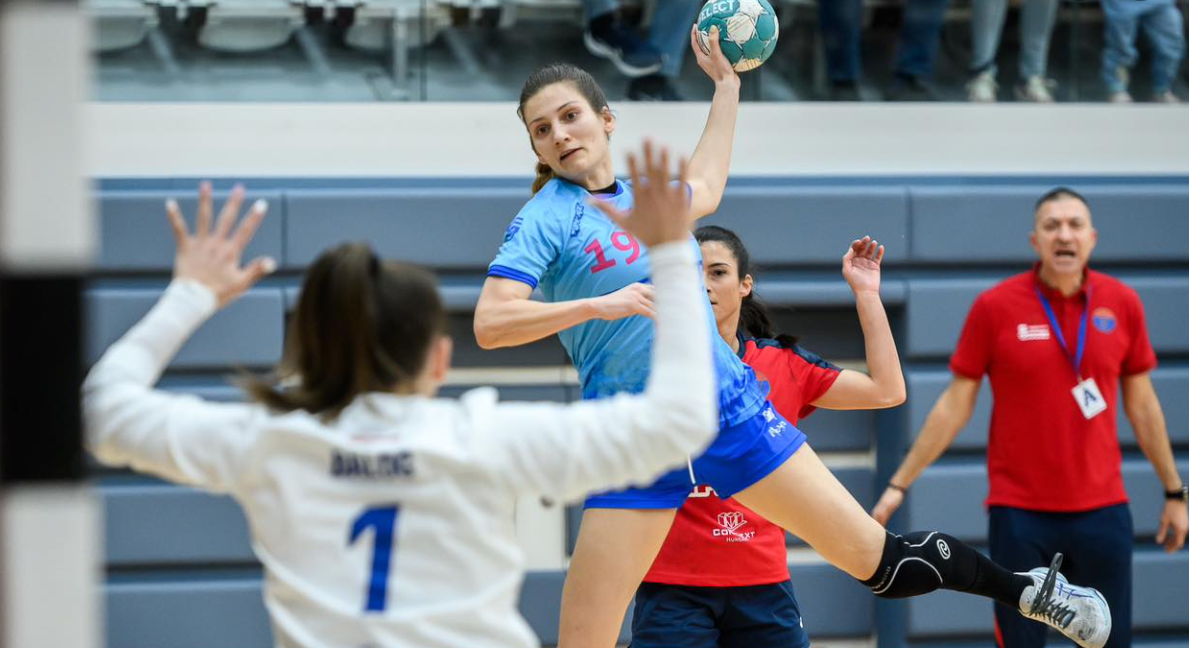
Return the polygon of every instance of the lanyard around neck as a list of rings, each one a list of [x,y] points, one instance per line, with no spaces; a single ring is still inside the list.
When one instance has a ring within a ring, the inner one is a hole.
[[[1078,331],[1076,354],[1071,354],[1058,321],[1050,304],[1040,289],[1036,286],[1035,291],[1046,314],[1053,332],[1064,353],[1070,361],[1079,380],[1081,380],[1080,366],[1083,358],[1085,346],[1090,293],[1087,288],[1087,298],[1079,326]]]

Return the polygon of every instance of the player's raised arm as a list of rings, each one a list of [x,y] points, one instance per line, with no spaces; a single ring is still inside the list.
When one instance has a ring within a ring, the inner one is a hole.
[[[666,150],[655,152],[647,142],[640,160],[629,158],[637,201],[629,213],[607,205],[599,206],[619,225],[649,247],[656,293],[656,338],[649,381],[643,394],[565,406],[543,405],[501,405],[492,412],[491,439],[496,447],[491,455],[514,488],[572,498],[592,490],[648,480],[707,444],[717,428],[718,411],[711,351],[711,334],[685,214],[685,187],[667,182],[668,158]]]
[[[852,241],[843,259],[843,275],[853,292],[864,340],[868,373],[844,369],[828,391],[815,401],[814,405],[828,409],[868,409],[893,407],[902,404],[906,398],[906,387],[890,325],[880,295],[881,266],[885,248],[870,236]]]
[[[82,387],[89,449],[104,463],[129,466],[178,482],[226,491],[237,474],[236,465],[243,458],[239,448],[249,441],[244,431],[253,413],[244,405],[207,403],[196,397],[170,394],[152,389],[165,367],[192,333],[215,312],[232,301],[275,267],[273,259],[261,258],[241,266],[240,257],[264,217],[267,205],[259,200],[235,228],[244,194],[242,187],[235,188],[216,221],[212,219],[211,185],[203,183],[200,192],[196,231],[191,235],[175,202],[168,202],[167,212],[177,243],[174,279],[154,308],[103,355],[93,368]]]
[[[716,210],[724,192],[729,170],[739,104],[740,78],[722,52],[719,43],[720,34],[716,28],[712,29],[708,41],[709,52],[705,51],[699,46],[696,25],[690,32],[691,45],[699,66],[716,85],[708,118],[701,137],[689,162],[688,183],[691,189],[690,217],[696,219],[711,214]]]

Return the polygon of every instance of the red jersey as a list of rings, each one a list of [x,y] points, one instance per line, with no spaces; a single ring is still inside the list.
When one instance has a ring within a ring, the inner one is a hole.
[[[1010,278],[981,294],[972,306],[949,366],[954,374],[979,381],[987,373],[994,397],[987,452],[990,489],[986,504],[1052,512],[1073,512],[1089,510],[1126,502],[1116,421],[1120,377],[1147,372],[1156,367],[1156,358],[1148,337],[1142,304],[1136,292],[1111,276],[1088,270],[1081,290],[1068,298],[1039,281],[1039,263],[1033,270]],[[1105,411],[1086,419],[1070,391],[1079,383],[1072,362],[1058,340],[1037,291],[1047,299],[1071,353],[1075,353],[1083,313],[1088,313],[1081,377],[1094,380],[1107,406]]]
[[[719,499],[708,486],[698,486],[678,512],[661,550],[645,578],[645,582],[691,586],[724,587],[759,585],[781,582],[789,579],[785,531],[732,499]],[[810,404],[828,391],[841,370],[798,346],[785,347],[775,340],[747,338],[741,335],[739,354],[744,363],[752,367],[758,380],[770,384],[769,401],[792,425],[815,410]]]

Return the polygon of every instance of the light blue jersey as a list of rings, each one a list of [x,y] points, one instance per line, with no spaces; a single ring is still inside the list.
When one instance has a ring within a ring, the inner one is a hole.
[[[650,282],[650,266],[646,250],[633,236],[618,228],[602,211],[585,204],[591,193],[572,183],[556,178],[548,182],[521,210],[507,229],[503,243],[487,275],[514,279],[539,288],[549,303],[606,295],[636,282]],[[559,338],[578,369],[585,399],[600,398],[622,392],[637,393],[644,389],[649,370],[654,327],[650,319],[639,315],[615,320],[592,320],[559,332]],[[715,356],[720,392],[720,425],[731,428],[756,414],[765,403],[766,393],[756,381],[753,373],[718,335],[714,335]],[[621,210],[632,208],[633,197],[630,183],[616,181],[616,194],[599,196]],[[712,309],[707,299],[705,311],[713,330],[717,330]],[[698,250],[692,235],[691,244]]]

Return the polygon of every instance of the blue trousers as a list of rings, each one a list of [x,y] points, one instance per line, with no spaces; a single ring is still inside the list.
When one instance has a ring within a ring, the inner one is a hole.
[[[1110,93],[1127,90],[1118,73],[1119,68],[1132,69],[1138,56],[1136,46],[1138,31],[1142,29],[1150,42],[1152,53],[1152,83],[1153,93],[1159,95],[1170,89],[1186,49],[1182,16],[1174,0],[1102,0],[1102,7],[1105,18],[1105,43],[1102,56],[1102,77]]]
[[[1019,29],[1020,43],[1019,74],[1021,81],[1036,76],[1045,76],[1050,41],[1058,10],[1059,0],[1027,0],[1022,5]],[[971,21],[972,39],[972,52],[971,71],[977,73],[988,71],[994,76],[996,72],[995,60],[998,50],[1008,7],[1008,0],[973,0]]]
[[[860,51],[862,0],[818,0],[819,27],[824,45],[828,78],[835,82],[853,82],[859,78],[861,63]],[[916,77],[927,77],[931,75],[938,48],[945,10],[950,0],[906,0],[895,69],[896,73]]]
[[[1073,583],[1098,589],[1110,605],[1112,630],[1105,648],[1128,648],[1131,644],[1131,628],[1133,524],[1128,504],[1119,505],[1077,513],[1046,513],[1006,507],[991,507],[989,519],[990,558],[1006,569],[1018,572],[1049,565],[1054,554],[1060,552],[1064,554],[1062,573]],[[1015,609],[995,602],[995,617],[1001,648],[1043,648],[1048,626],[1024,617]]]

